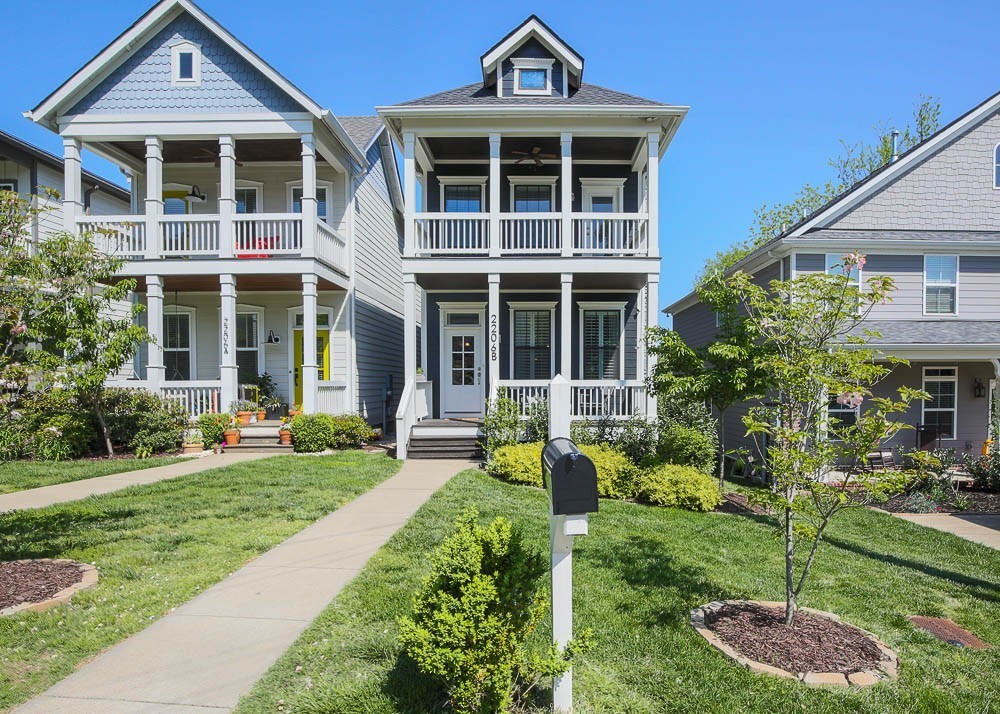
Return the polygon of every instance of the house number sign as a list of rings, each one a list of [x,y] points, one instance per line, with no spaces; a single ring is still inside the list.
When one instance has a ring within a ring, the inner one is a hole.
[[[499,342],[498,319],[497,315],[490,315],[490,334],[489,338],[490,342],[490,358],[491,362],[496,362],[499,357]]]
[[[222,346],[224,355],[228,355],[230,352],[229,348],[230,340],[230,325],[228,317],[223,319]]]

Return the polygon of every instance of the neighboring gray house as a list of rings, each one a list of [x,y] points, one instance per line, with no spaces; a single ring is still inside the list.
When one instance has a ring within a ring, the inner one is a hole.
[[[643,386],[648,364],[641,335],[657,321],[660,262],[658,226],[659,162],[688,110],[583,82],[584,57],[533,15],[487,50],[473,66],[480,81],[379,110],[404,154],[405,219],[403,269],[406,336],[406,382],[398,415],[399,454],[444,453],[445,444],[474,448],[478,423],[488,399],[502,389],[526,411],[549,393],[550,382],[557,374],[571,382],[571,397],[565,407],[571,418],[655,416],[655,404]],[[417,338],[419,306],[424,328]]]
[[[881,332],[874,345],[884,353],[909,360],[910,367],[898,367],[878,391],[890,396],[902,384],[928,391],[934,399],[914,406],[904,418],[920,431],[903,430],[894,443],[908,447],[935,444],[977,454],[991,434],[990,415],[1000,368],[1000,93],[977,106],[748,256],[734,268],[753,274],[760,283],[828,269],[847,252],[857,250],[868,256],[859,280],[875,275],[891,275],[897,287],[891,303],[876,306],[864,327]],[[666,308],[678,333],[691,345],[703,344],[714,336],[715,317],[692,293]],[[726,445],[747,444],[739,417],[746,404],[727,415]]]
[[[243,384],[270,373],[286,402],[301,404],[306,412],[361,412],[372,424],[382,424],[394,410],[387,387],[402,382],[402,194],[391,143],[381,119],[375,116],[339,118],[312,100],[189,0],[162,0],[31,111],[28,118],[60,134],[65,147],[63,223],[68,230],[101,229],[112,232],[104,247],[128,259],[122,273],[138,280],[137,299],[147,306],[145,317],[156,342],[145,347],[124,379],[183,401],[193,417],[205,411],[227,411]],[[132,199],[111,216],[87,215],[89,179],[80,170],[80,151],[84,147],[116,163],[132,175]]]

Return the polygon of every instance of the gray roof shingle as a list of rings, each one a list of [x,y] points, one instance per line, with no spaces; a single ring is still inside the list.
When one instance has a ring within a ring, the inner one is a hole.
[[[855,241],[878,240],[922,241],[933,242],[949,241],[964,242],[993,241],[1000,242],[1000,231],[925,230],[869,230],[847,229],[820,229],[809,232],[797,240],[805,241],[812,240],[834,240]]]
[[[553,105],[565,105],[652,106],[672,106],[663,103],[605,88],[597,85],[584,83],[577,90],[571,90],[569,97],[497,97],[494,89],[485,89],[482,83],[474,83],[401,103],[399,107],[472,105],[481,106],[536,106],[540,104]]]
[[[371,140],[383,127],[383,122],[381,118],[377,116],[338,116],[337,119],[343,127],[353,142],[363,151]]]
[[[864,329],[880,333],[881,337],[872,338],[871,344],[876,347],[880,345],[985,345],[1000,344],[1000,321],[971,320],[864,320],[855,332],[861,335]]]

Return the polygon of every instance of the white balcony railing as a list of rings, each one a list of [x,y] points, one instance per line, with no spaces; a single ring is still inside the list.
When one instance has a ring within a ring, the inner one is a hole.
[[[416,250],[418,254],[446,255],[451,254],[461,255],[484,254],[489,251],[489,215],[482,213],[421,213],[416,218],[415,232]]]
[[[611,382],[599,380],[587,381],[573,380],[571,384],[572,419],[593,419],[602,418],[625,419],[635,415],[645,416],[646,412],[646,389],[644,384],[637,380]]]
[[[76,221],[79,232],[93,234],[95,243],[102,252],[122,258],[132,258],[141,257],[146,251],[146,228],[143,216],[119,215],[110,215],[106,216],[79,216]]]
[[[346,270],[348,262],[348,251],[346,239],[337,231],[320,219],[317,223],[316,244],[316,255],[329,264]]]
[[[239,258],[266,258],[278,255],[293,255],[302,252],[302,219],[300,214],[259,214],[239,214],[233,217],[234,225],[235,255]]]
[[[217,380],[211,381],[199,381],[175,381],[165,382],[161,388],[163,396],[175,400],[184,405],[192,419],[197,417],[204,413],[226,411],[220,406],[221,390],[221,382]]]
[[[338,383],[325,381],[321,381],[318,385],[316,411],[320,413],[339,415],[347,412],[346,397],[346,385]]]
[[[561,249],[560,235],[561,231],[561,213],[537,213],[530,216],[513,216],[509,214],[502,215],[500,220],[501,254],[558,254]]]
[[[160,251],[164,257],[219,255],[219,216],[194,214],[164,216],[159,219]]]
[[[497,385],[504,395],[517,404],[521,418],[526,418],[530,413],[532,406],[548,397],[549,385],[549,380],[501,380]]]
[[[603,256],[612,255],[639,256],[648,254],[648,218],[640,215],[628,214],[587,213],[573,215],[574,254]]]

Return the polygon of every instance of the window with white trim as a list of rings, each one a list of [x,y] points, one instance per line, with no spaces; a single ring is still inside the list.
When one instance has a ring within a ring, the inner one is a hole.
[[[512,374],[514,379],[523,379],[528,380],[543,379],[547,380],[552,378],[552,311],[548,309],[513,309],[512,314],[513,352]]]
[[[515,95],[549,95],[552,91],[552,68],[554,63],[554,59],[530,58],[510,58],[513,65],[514,81],[513,91]]]
[[[258,312],[238,312],[236,316],[236,359],[239,383],[245,383],[254,382],[259,374],[260,364],[259,318]]]
[[[189,41],[182,41],[175,44],[171,47],[172,84],[176,85],[193,86],[201,83],[201,50],[199,46]]]
[[[317,217],[327,223],[328,211],[328,188],[325,186],[317,186],[316,190],[317,208]],[[302,202],[303,190],[300,186],[291,188],[291,210],[295,213],[302,213]]]
[[[192,339],[193,313],[177,311],[164,314],[163,349],[163,358],[165,370],[165,380],[170,381],[191,381],[194,367]]]
[[[488,178],[484,176],[438,176],[437,178],[440,188],[440,211],[452,213],[479,213],[485,210],[485,188]]]
[[[923,406],[922,422],[924,427],[933,431],[942,439],[955,439],[957,412],[957,368],[951,367],[923,367],[923,390],[930,394],[930,399],[922,402]]]
[[[17,193],[17,181],[14,179],[0,179],[0,191],[7,191]]]
[[[925,314],[957,315],[957,302],[958,270],[959,258],[955,255],[924,255],[924,310]]]
[[[258,212],[258,188],[251,188],[237,187],[235,190],[236,210],[237,214],[253,214]]]
[[[847,404],[842,404],[838,402],[836,396],[830,399],[827,412],[829,418],[837,421],[833,426],[838,429],[853,425],[856,423],[859,415],[860,407],[853,407]]]
[[[582,316],[582,343],[583,380],[608,379],[621,379],[620,345],[622,328],[622,310],[610,310],[584,309]]]
[[[861,268],[856,264],[852,264],[849,273],[844,271],[844,256],[841,254],[826,254],[826,273],[832,275],[845,275],[848,279],[848,285],[855,288],[860,289],[861,285]]]

